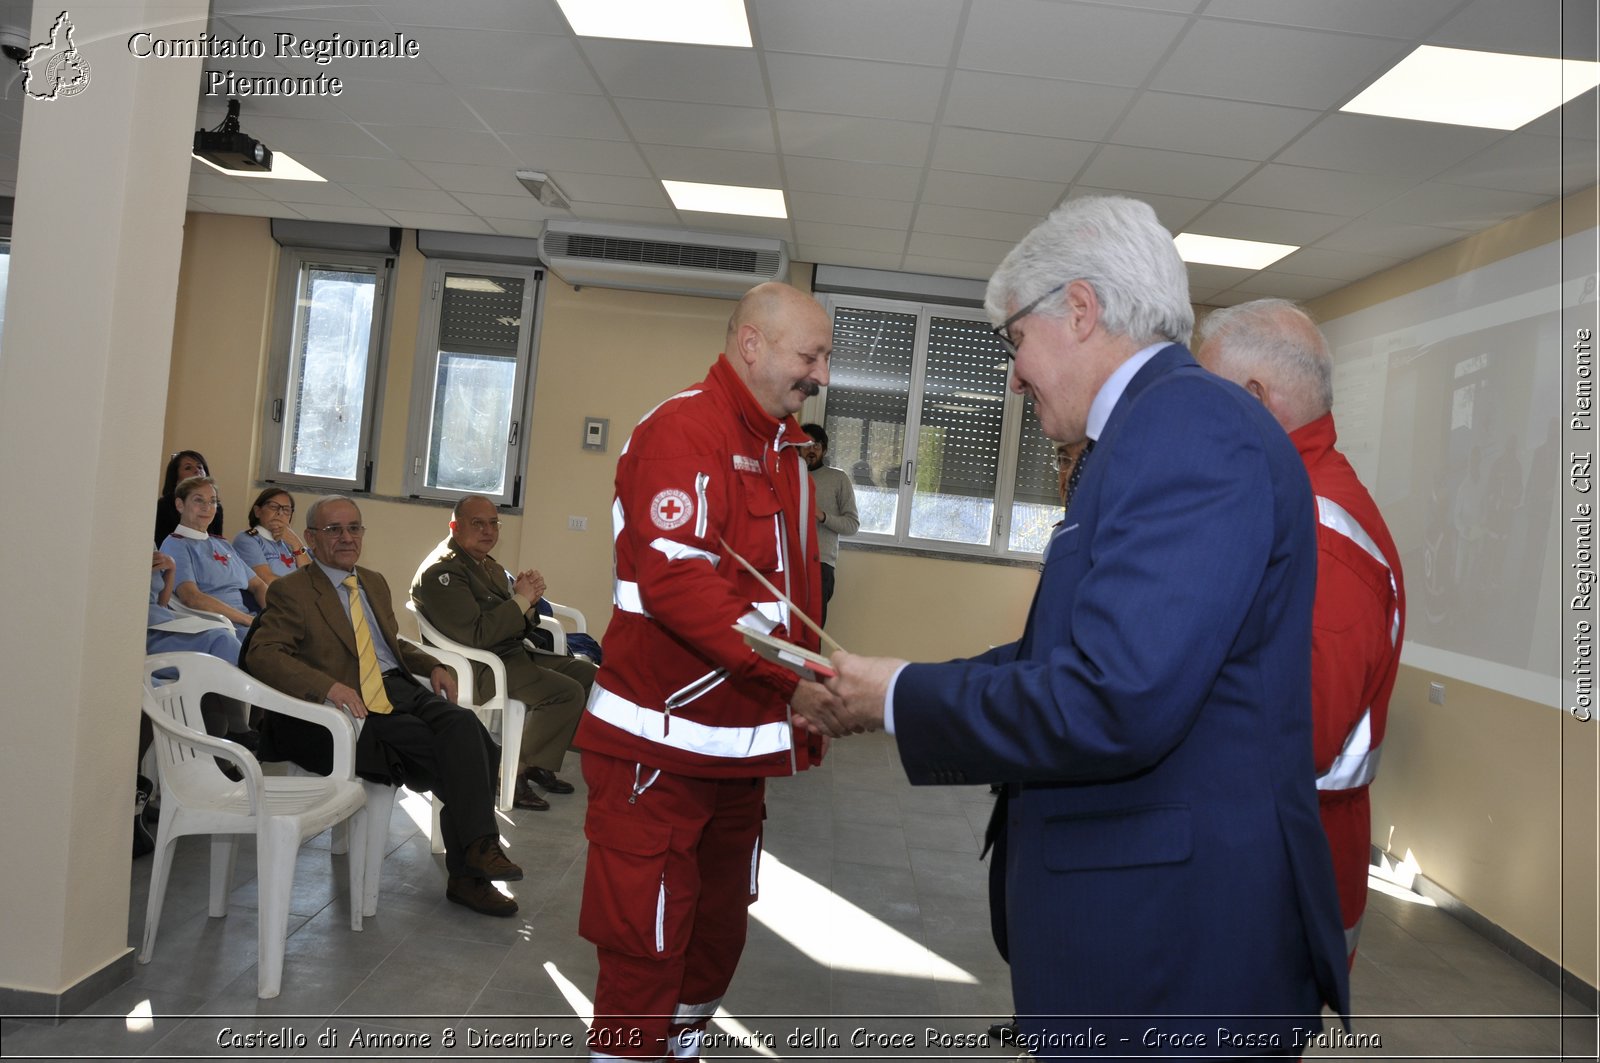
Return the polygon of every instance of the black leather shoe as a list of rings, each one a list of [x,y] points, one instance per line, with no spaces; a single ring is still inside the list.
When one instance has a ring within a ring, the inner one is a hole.
[[[499,917],[510,917],[518,911],[517,902],[499,891],[486,879],[462,876],[451,876],[447,885],[447,900],[463,905],[479,913]]]
[[[555,773],[547,769],[537,768],[529,768],[525,774],[528,779],[549,793],[556,794],[571,794],[576,790],[573,785],[558,778]]]

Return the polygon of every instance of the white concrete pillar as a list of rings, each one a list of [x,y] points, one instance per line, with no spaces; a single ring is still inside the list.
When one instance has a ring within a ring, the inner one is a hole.
[[[0,884],[0,1001],[6,1010],[73,1010],[125,978],[130,970],[127,923],[133,784],[155,472],[159,464],[193,131],[195,127],[201,60],[134,58],[127,39],[140,30],[191,39],[206,28],[207,0],[74,0],[68,16],[89,80],[74,94],[25,101],[4,336],[0,341],[0,598],[0,674],[4,674],[4,738],[0,743]],[[34,5],[31,40],[47,41],[61,7]],[[40,92],[49,84],[37,75],[28,87]]]

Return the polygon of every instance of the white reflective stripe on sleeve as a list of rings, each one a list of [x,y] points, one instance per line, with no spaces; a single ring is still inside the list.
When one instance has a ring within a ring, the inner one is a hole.
[[[697,1060],[701,1057],[701,1050],[704,1033],[703,1029],[685,1029],[677,1032],[667,1041],[669,1056],[674,1059]]]
[[[668,697],[665,703],[667,711],[672,711],[695,700],[723,682],[727,674],[726,669],[717,668],[688,684]]]
[[[783,572],[787,570],[785,542],[783,533],[782,512],[773,515],[775,547],[775,551],[777,558],[777,572]]]
[[[1328,771],[1317,779],[1317,789],[1324,791],[1342,791],[1369,785],[1375,778],[1380,752],[1371,742],[1371,710],[1369,706],[1345,741],[1343,748]]]
[[[699,389],[690,389],[670,396],[650,409],[639,421],[636,426],[641,425],[664,406],[673,401],[694,396],[700,394]],[[624,444],[620,453],[626,455],[631,445],[632,432]]]
[[[707,532],[708,524],[707,501],[706,489],[710,478],[708,474],[701,472],[696,475],[695,487],[697,510],[695,529],[696,538],[705,539]]]
[[[758,883],[759,861],[761,849],[761,839],[759,834],[753,846],[750,865],[749,895],[753,897],[758,896]]]
[[[790,747],[791,726],[785,721],[777,721],[752,727],[727,727],[710,725],[674,716],[669,734],[665,727],[667,717],[663,712],[634,704],[596,684],[592,689],[587,711],[600,720],[632,735],[660,745],[707,756],[732,759],[743,759],[787,752]]]
[[[666,900],[665,878],[663,873],[659,882],[655,919],[655,944],[657,952],[663,952],[665,947],[664,940],[664,927]]]
[[[1322,496],[1316,496],[1319,523],[1350,540],[1385,568],[1388,575],[1396,606],[1390,618],[1389,631],[1392,645],[1397,640],[1399,632],[1398,589],[1393,570],[1375,542],[1355,518],[1349,512],[1332,500]]]
[[[789,611],[786,603],[776,601],[752,603],[755,609],[759,613],[774,627],[781,624],[787,627],[789,620]],[[771,634],[771,626],[766,631]]]
[[[649,616],[642,604],[639,586],[636,582],[617,579],[614,583],[613,601],[615,607],[623,611],[643,616]]]
[[[708,1002],[693,1004],[678,1003],[674,1010],[673,1025],[687,1025],[712,1018],[724,999],[720,997]]]
[[[626,525],[625,514],[620,498],[615,498],[613,502],[612,511],[613,539],[615,545]]]
[[[664,538],[657,538],[650,543],[652,547],[663,554],[671,561],[677,561],[687,559],[703,559],[715,566],[720,563],[719,555],[694,547]]]

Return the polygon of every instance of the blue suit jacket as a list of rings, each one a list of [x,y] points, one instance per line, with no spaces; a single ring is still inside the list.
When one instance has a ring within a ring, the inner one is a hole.
[[[1065,519],[1052,540],[1022,640],[969,660],[906,667],[894,688],[896,737],[907,774],[915,784],[1008,781],[995,855],[997,939],[1011,962],[1016,1012],[1037,1056],[1072,1054],[1072,1033],[1089,1026],[1111,1038],[1095,1052],[1218,1055],[1294,1047],[1295,1029],[1319,1028],[1323,1001],[1347,1013],[1346,957],[1332,867],[1315,800],[1309,685],[1310,639],[1316,556],[1314,507],[1304,467],[1282,429],[1248,393],[1201,370],[1185,348],[1171,344],[1136,373],[1102,431]]]

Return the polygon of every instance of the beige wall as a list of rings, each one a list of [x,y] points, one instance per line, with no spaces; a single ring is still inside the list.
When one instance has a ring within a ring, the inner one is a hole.
[[[1373,842],[1398,861],[1411,854],[1421,873],[1512,935],[1593,985],[1600,983],[1596,917],[1600,902],[1596,885],[1597,723],[1579,723],[1554,706],[1528,701],[1409,666],[1404,661],[1393,698],[1381,769],[1373,791]],[[1597,189],[1591,188],[1309,303],[1313,315],[1327,322],[1595,226]],[[1446,706],[1429,704],[1428,689],[1433,680],[1446,684]]]

